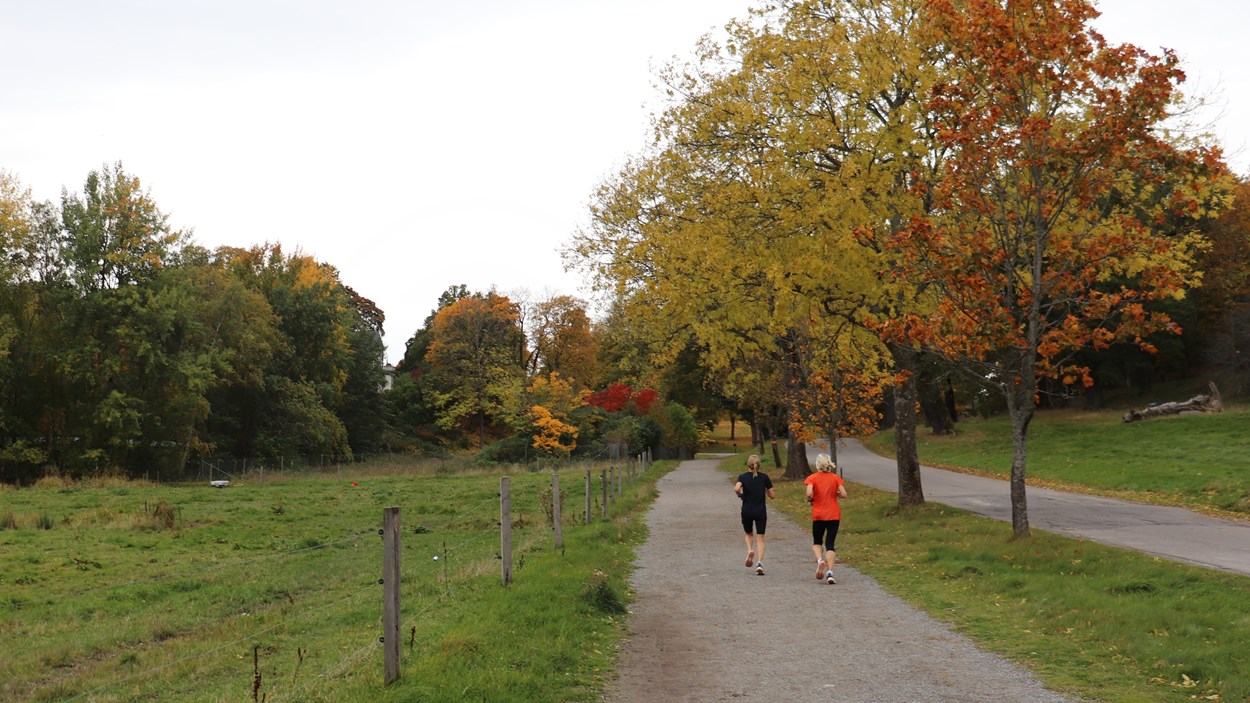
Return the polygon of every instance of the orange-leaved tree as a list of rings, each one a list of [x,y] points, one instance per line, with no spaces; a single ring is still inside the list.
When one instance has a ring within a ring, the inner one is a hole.
[[[532,304],[527,312],[527,323],[531,352],[528,364],[531,375],[558,373],[578,386],[587,387],[595,384],[599,376],[598,359],[599,346],[592,333],[592,326],[585,301],[566,295],[556,295]]]
[[[929,214],[916,217],[892,239],[898,262],[893,274],[940,290],[937,314],[904,316],[884,323],[887,332],[938,349],[1005,396],[1013,425],[1011,492],[1013,535],[1021,538],[1029,533],[1025,484],[1028,430],[1037,402],[1038,376],[1050,376],[1070,384],[1091,383],[1089,373],[1072,362],[1074,351],[1125,341],[1147,346],[1145,335],[1161,330],[1179,331],[1167,316],[1152,310],[1150,301],[1180,296],[1199,279],[1190,264],[1199,243],[1195,223],[1222,199],[1229,180],[1217,150],[1171,137],[1164,128],[1184,77],[1172,52],[1157,57],[1130,45],[1111,46],[1089,26],[1098,13],[1087,0],[932,0],[926,7],[954,78],[935,85],[929,103],[951,158],[928,186],[937,207]]]

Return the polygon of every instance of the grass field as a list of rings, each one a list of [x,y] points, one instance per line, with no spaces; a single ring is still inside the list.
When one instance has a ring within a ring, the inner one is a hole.
[[[667,464],[657,465],[602,517],[596,484],[593,525],[581,526],[583,471],[563,470],[565,550],[555,551],[542,499],[551,474],[513,471],[514,583],[500,584],[497,472],[443,472],[434,467],[351,468],[340,474],[268,476],[263,487],[247,480],[223,490],[100,480],[0,491],[0,701],[595,701],[612,671],[635,547],[646,534],[641,516]],[[1250,701],[1250,580],[1044,533],[1016,542],[1002,523],[936,505],[898,514],[893,495],[853,485],[838,550],[848,563],[980,643],[1032,669],[1053,688],[1099,701]],[[1051,481],[1234,510],[1246,491],[1234,464],[1247,410],[1234,409],[1222,415],[1159,419],[1124,427],[1111,414],[1044,413],[1034,422],[1031,472]],[[403,509],[403,677],[391,687],[382,686],[380,511],[391,504]],[[1001,420],[962,422],[956,439],[923,437],[922,460],[989,472],[1011,454]],[[802,523],[809,517],[798,484],[781,481],[778,505]],[[1124,472],[1116,464],[1159,465],[1173,443],[1182,446],[1183,469]],[[737,472],[750,448],[742,437],[710,448],[739,452],[724,465]]]
[[[1039,412],[1030,426],[1027,475],[1031,483],[1119,496],[1225,514],[1250,515],[1250,407],[1238,404],[1223,413],[1162,417],[1125,425],[1119,411],[1087,412],[1064,410]],[[1010,421],[1004,416],[987,419],[970,418],[957,423],[958,435],[939,438],[922,429],[917,435],[921,462],[1002,477],[1009,476],[1012,450]],[[865,442],[878,453],[893,457],[893,433],[884,431]]]
[[[602,517],[597,467],[592,525],[582,525],[584,475],[580,469],[562,471],[564,550],[556,551],[548,516],[551,473],[512,473],[513,583],[503,588],[499,557],[499,474],[439,475],[431,473],[372,475],[360,468],[329,476],[267,476],[264,487],[246,482],[218,491],[205,485],[177,486],[105,481],[83,484],[47,482],[42,487],[0,491],[0,682],[0,701],[334,701],[593,700],[611,668],[613,645],[619,640],[634,547],[645,534],[640,516],[665,465],[657,465],[610,506],[610,517]],[[387,505],[402,508],[402,678],[391,687],[382,687],[380,514]]]

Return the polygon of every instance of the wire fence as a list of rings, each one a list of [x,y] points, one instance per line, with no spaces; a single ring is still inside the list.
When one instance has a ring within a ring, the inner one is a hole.
[[[240,481],[263,484],[267,478],[283,476],[311,476],[316,475],[341,477],[347,473],[364,469],[378,475],[397,475],[411,473],[415,464],[426,472],[441,475],[464,473],[477,470],[520,469],[531,472],[561,470],[585,464],[618,463],[635,460],[637,456],[653,456],[651,449],[630,459],[625,453],[628,447],[623,444],[608,444],[591,453],[569,458],[534,456],[523,460],[504,462],[484,462],[471,457],[423,455],[393,452],[360,452],[352,455],[328,454],[270,457],[201,457],[190,460],[179,474],[146,474],[144,478],[158,483],[191,481],[225,486]],[[658,450],[663,452],[658,458],[690,458],[685,450]]]
[[[36,597],[0,601],[0,631],[13,635],[34,628],[47,640],[78,638],[78,644],[37,655],[53,668],[46,674],[0,685],[0,698],[11,700],[103,701],[136,699],[197,700],[208,685],[221,699],[264,701],[303,700],[347,680],[377,681],[383,671],[368,664],[383,649],[378,624],[382,617],[384,556],[378,527],[360,524],[359,528],[296,548],[235,558],[189,559],[164,571],[82,588],[39,593]],[[503,535],[513,533],[522,558],[534,545],[552,540],[552,512],[562,515],[561,524],[588,523],[607,515],[626,484],[643,476],[650,465],[649,457],[639,456],[632,464],[594,474],[589,468],[566,475],[583,479],[581,486],[541,488],[546,475],[533,476],[526,486],[527,501],[518,517],[502,507],[507,497],[491,484],[495,477],[481,476],[475,497],[448,514],[413,509],[399,548],[404,598],[397,630],[406,636],[408,657],[417,656],[429,635],[421,630],[424,614],[459,602],[459,587],[499,568],[505,586],[511,572],[511,547]],[[563,493],[577,497],[561,504]]]

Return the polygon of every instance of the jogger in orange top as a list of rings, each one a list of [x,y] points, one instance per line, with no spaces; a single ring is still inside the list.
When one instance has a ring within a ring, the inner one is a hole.
[[[845,482],[836,472],[836,466],[825,453],[817,456],[817,471],[806,478],[806,499],[812,504],[812,533],[813,541],[812,550],[817,560],[817,579],[823,578],[830,584],[836,584],[832,569],[836,561],[835,543],[840,523],[841,513],[839,499],[847,497]]]

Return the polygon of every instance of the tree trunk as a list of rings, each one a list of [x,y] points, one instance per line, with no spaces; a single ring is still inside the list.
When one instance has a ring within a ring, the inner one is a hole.
[[[826,432],[825,433],[829,443],[829,448],[828,453],[832,462],[837,466],[837,447],[838,437],[836,429],[832,426],[826,428]],[[839,465],[837,474],[842,475],[841,467]]]
[[[1004,390],[1012,425],[1013,453],[1010,480],[1010,499],[1012,511],[1013,540],[1028,537],[1030,533],[1027,504],[1026,481],[1028,430],[1036,409],[1037,380],[1035,366],[1032,362],[1032,355],[1026,354],[1017,366],[1020,370],[1008,381],[1012,384]]]
[[[1101,410],[1104,406],[1104,397],[1102,384],[1095,378],[1094,384],[1085,391],[1083,398],[1083,409],[1089,411]]]
[[[895,411],[896,395],[893,387],[886,387],[883,392],[881,408],[881,419],[877,427],[882,430],[892,429],[896,423]]]
[[[916,351],[906,346],[891,345],[896,371],[906,379],[894,388],[896,462],[899,482],[898,493],[898,504],[900,508],[922,505],[924,500],[916,440],[917,417],[916,410]]]
[[[787,460],[784,478],[791,480],[804,480],[811,472],[808,460],[805,443],[796,441],[792,435],[787,438]]]
[[[918,382],[918,392],[920,396],[920,405],[925,418],[926,424],[934,435],[944,436],[954,434],[953,423],[949,417],[939,388],[932,378],[927,376]]]
[[[769,418],[769,434],[774,462],[774,466],[779,468],[782,466],[778,442],[777,419],[775,414],[770,413]]]
[[[1195,396],[1185,402],[1170,402],[1151,406],[1139,411],[1130,409],[1122,418],[1124,423],[1129,423],[1157,416],[1190,413],[1223,412],[1224,408],[1220,394],[1214,382],[1209,382],[1210,393]]]

